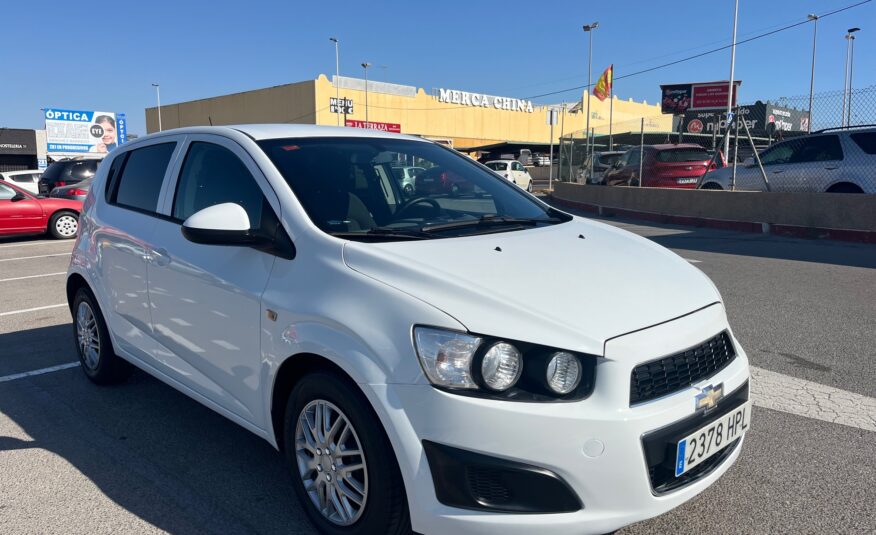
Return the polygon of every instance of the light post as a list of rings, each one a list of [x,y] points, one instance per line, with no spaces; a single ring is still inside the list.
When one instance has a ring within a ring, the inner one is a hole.
[[[368,86],[367,69],[372,66],[372,63],[364,62],[360,65],[363,67],[365,76],[365,123],[366,123],[365,127],[369,129],[368,120]]]
[[[335,47],[336,57],[336,76],[335,78],[336,96],[337,125],[340,126],[340,106],[341,106],[339,94],[339,40],[335,37],[330,37],[329,40],[334,43]]]
[[[736,0],[734,10],[733,33],[731,48],[731,53],[730,76],[728,84],[728,92],[727,111],[725,119],[728,131],[730,127],[729,119],[732,109],[735,84],[734,85],[735,67],[735,55],[738,20],[738,11],[739,1]],[[729,150],[730,136],[726,135],[723,149],[725,158],[729,155]]]
[[[847,52],[848,100],[846,105],[846,101],[845,94],[843,101],[844,103],[843,112],[846,118],[844,126],[851,126],[852,91],[853,89],[853,64],[854,42],[855,38],[854,33],[860,31],[860,28],[854,27],[856,28],[849,28],[845,37],[848,43]]]
[[[599,22],[594,22],[590,24],[583,25],[583,29],[588,35],[588,80],[587,89],[585,93],[587,98],[585,135],[587,135],[589,142],[590,130],[590,95],[592,79],[591,80],[592,62],[592,39],[593,31],[599,27]],[[571,170],[572,166],[570,161],[570,183],[571,181]],[[588,155],[585,149],[585,158],[593,155]],[[587,142],[587,146],[591,145]]]
[[[813,103],[814,81],[816,54],[817,25],[819,16],[813,14],[809,14],[807,19],[814,22],[811,69],[810,85],[809,104],[808,108],[809,112],[809,118],[807,130],[807,133],[811,133],[812,129],[813,113]]]
[[[156,83],[152,83],[151,85],[156,88],[157,105],[158,119],[158,128],[159,132],[162,131],[161,109],[160,96],[160,84]]]

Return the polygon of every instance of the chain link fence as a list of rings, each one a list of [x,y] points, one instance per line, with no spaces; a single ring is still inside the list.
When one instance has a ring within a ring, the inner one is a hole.
[[[558,180],[585,184],[761,191],[876,193],[876,85],[849,92],[834,91],[813,95],[810,115],[809,96],[787,97],[738,105],[728,126],[723,110],[689,112],[682,116],[659,115],[617,122],[567,134],[560,140]]]

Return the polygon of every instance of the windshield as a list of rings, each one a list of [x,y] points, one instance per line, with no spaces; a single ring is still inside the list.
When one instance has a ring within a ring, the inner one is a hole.
[[[671,163],[688,162],[709,161],[710,157],[706,150],[701,148],[681,148],[679,149],[663,150],[657,153],[656,157],[657,161]]]
[[[259,143],[283,176],[315,225],[326,232],[343,238],[373,241],[438,238],[463,235],[510,231],[566,221],[569,217],[535,200],[518,187],[498,177],[468,158],[434,143],[395,139],[364,138],[265,139]],[[410,184],[399,185],[397,168],[414,167],[417,171]]]

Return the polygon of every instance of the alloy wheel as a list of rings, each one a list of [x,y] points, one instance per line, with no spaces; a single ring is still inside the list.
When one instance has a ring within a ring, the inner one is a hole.
[[[347,417],[337,406],[326,400],[316,399],[307,404],[299,414],[295,434],[295,446],[298,469],[305,491],[318,511],[329,521],[340,526],[348,526],[356,522],[364,512],[368,495],[368,476],[363,448],[356,431]]]
[[[78,348],[83,359],[85,366],[91,370],[95,370],[99,364],[100,344],[100,337],[97,322],[93,311],[89,304],[83,301],[79,303],[76,318],[77,338]]]

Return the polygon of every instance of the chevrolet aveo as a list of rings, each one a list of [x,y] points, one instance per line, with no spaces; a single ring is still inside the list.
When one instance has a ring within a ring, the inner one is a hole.
[[[122,381],[134,365],[262,437],[285,454],[295,493],[318,531],[331,534],[464,533],[603,533],[672,510],[713,484],[737,459],[750,420],[748,360],[728,325],[720,294],[706,276],[683,259],[641,237],[553,209],[469,158],[424,139],[351,128],[268,125],[179,129],[147,136],[116,149],[100,167],[85,203],[66,283],[83,372],[98,385]],[[469,182],[457,191],[404,192],[392,173],[398,165],[412,165]]]

